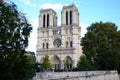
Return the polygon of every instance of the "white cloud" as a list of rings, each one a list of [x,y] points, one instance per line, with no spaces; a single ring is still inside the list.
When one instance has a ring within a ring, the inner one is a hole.
[[[38,18],[29,18],[30,22],[32,25],[33,26],[36,28],[38,27]]]
[[[3,1],[8,2],[10,0],[5,0]]]
[[[81,37],[85,37],[84,36],[87,32],[87,26],[84,24],[79,25],[81,26]]]
[[[25,4],[33,7],[37,7],[37,4],[30,2],[30,0],[20,0]]]
[[[37,34],[38,22],[38,18],[30,18],[30,23],[32,24],[33,28],[33,30],[30,35],[29,41],[29,45],[27,49],[25,50],[30,51],[34,51],[36,54],[36,50],[37,40]]]
[[[61,26],[61,22],[62,21],[58,20],[58,26]]]
[[[35,7],[37,7],[37,4],[30,4],[30,6]]]
[[[39,7],[43,9],[51,8],[55,10],[59,10],[57,9],[61,10],[63,6],[62,4],[56,4],[45,3]]]
[[[28,5],[30,5],[30,0],[21,0],[22,2]]]
[[[65,6],[68,6],[69,4],[70,3],[66,3]]]

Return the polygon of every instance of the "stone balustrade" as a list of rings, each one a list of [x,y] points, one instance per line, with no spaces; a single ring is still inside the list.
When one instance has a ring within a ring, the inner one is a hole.
[[[74,72],[45,72],[37,73],[35,77],[34,76],[33,80],[119,80],[119,77],[117,71],[113,70],[114,71],[88,71]]]

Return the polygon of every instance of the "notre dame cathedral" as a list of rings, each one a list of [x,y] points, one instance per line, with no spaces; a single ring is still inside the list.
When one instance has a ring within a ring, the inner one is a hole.
[[[82,48],[80,44],[81,38],[81,33],[80,35],[81,29],[81,27],[79,25],[79,13],[77,7],[73,4],[71,5],[65,6],[62,8],[61,15],[61,26],[58,26],[57,23],[57,17],[56,12],[52,9],[42,9],[40,10],[39,21],[37,44],[37,61],[40,63],[42,63],[43,59],[46,54],[49,56],[50,63],[52,64],[52,68],[56,70],[63,69],[64,69],[66,61],[68,64],[67,68],[70,69],[75,68],[73,67],[77,67],[76,66],[81,54],[82,54]]]

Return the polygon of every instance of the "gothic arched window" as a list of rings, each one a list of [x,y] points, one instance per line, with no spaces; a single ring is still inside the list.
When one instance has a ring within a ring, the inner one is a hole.
[[[74,42],[70,41],[70,47],[73,47],[73,43]]]
[[[72,23],[73,14],[72,16],[72,11],[70,11],[70,26],[73,22]]]
[[[43,50],[45,48],[45,44],[43,42]]]
[[[49,25],[49,14],[47,14],[47,28]]]
[[[68,40],[66,43],[66,47],[68,47]]]
[[[66,25],[68,25],[68,10],[66,13]]]
[[[47,42],[46,44],[46,49],[48,49],[49,48],[49,44]]]
[[[43,28],[45,28],[45,15],[43,15]]]

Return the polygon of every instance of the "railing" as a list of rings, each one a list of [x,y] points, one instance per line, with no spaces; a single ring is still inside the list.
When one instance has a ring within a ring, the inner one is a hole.
[[[37,73],[37,74],[34,78],[33,80],[119,80],[119,77],[117,71],[82,71],[80,72],[47,72]]]
[[[99,77],[103,77],[104,78],[104,80],[119,80],[118,76],[116,76],[116,74],[119,74],[115,71],[115,72],[113,71],[114,72],[107,71],[103,73],[99,73],[99,74],[91,73],[91,74],[89,74],[86,72],[85,75],[82,76],[70,77],[70,76],[67,76],[65,78],[58,78],[58,79],[49,79],[49,80],[82,80],[82,79],[89,79],[90,80],[91,79],[91,80],[94,80],[95,79],[95,80],[97,80]],[[103,79],[100,79],[103,80]],[[110,77],[110,76],[112,76]],[[109,77],[108,77],[109,76]],[[94,79],[93,78],[94,78]],[[96,79],[95,78],[96,78]]]

